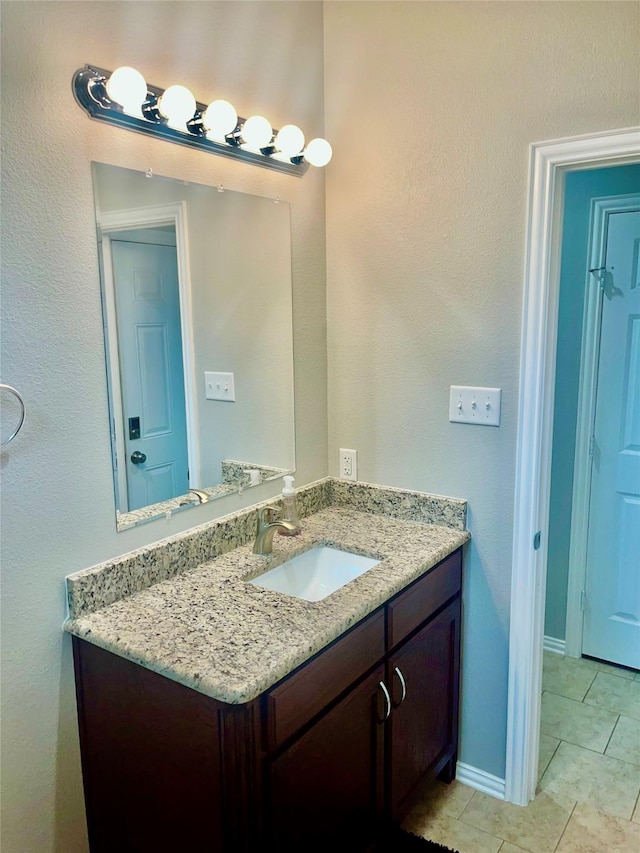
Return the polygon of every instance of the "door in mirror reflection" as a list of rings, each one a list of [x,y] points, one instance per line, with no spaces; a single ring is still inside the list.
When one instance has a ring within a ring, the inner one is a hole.
[[[126,464],[118,476],[126,475],[126,483],[119,488],[127,498],[126,512],[177,497],[189,489],[186,418],[179,288],[174,228],[156,235],[151,228],[121,234],[112,233],[108,244],[111,254],[118,334],[122,407],[122,424]]]

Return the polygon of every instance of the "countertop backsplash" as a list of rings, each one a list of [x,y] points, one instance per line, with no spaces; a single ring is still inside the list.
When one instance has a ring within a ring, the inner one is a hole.
[[[258,509],[268,505],[281,505],[278,496],[111,560],[67,576],[67,596],[70,619],[78,619],[216,558],[250,542],[255,537]],[[299,515],[303,519],[332,506],[385,516],[395,519],[443,526],[463,531],[466,524],[466,500],[370,484],[326,478],[295,490]]]

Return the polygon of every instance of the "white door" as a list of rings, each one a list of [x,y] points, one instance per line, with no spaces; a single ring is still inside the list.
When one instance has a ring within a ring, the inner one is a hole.
[[[583,629],[583,654],[635,668],[640,668],[640,277],[639,260],[640,238],[640,210],[611,213],[608,220],[603,300],[594,433],[586,575],[586,596]]]
[[[126,457],[128,511],[184,494],[189,488],[186,419],[178,276],[175,247],[123,241],[113,237],[111,244],[116,309]]]

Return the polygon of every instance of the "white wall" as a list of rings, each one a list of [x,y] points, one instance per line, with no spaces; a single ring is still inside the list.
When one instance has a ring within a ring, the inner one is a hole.
[[[322,135],[322,6],[315,2],[12,2],[2,4],[2,262],[2,381],[16,385],[27,401],[27,420],[22,434],[2,457],[2,853],[85,853],[86,844],[70,644],[60,631],[65,615],[63,576],[239,507],[238,498],[226,499],[118,535],[115,530],[90,160],[95,160],[226,187],[291,201],[298,484],[326,475],[326,392],[324,172],[312,169],[301,179],[154,140],[91,120],[73,101],[71,75],[87,62],[112,69],[124,63],[138,66],[152,83],[165,87],[177,81],[190,86],[199,100],[222,96],[234,102],[241,116],[262,111],[276,127],[293,120],[311,136]],[[246,504],[276,493],[277,487],[266,484],[242,495]]]
[[[329,469],[336,474],[339,447],[358,448],[360,479],[467,498],[472,541],[465,566],[461,760],[500,777],[504,775],[515,441],[529,144],[535,141],[632,125],[638,122],[637,3],[401,2],[330,2],[325,4],[325,79],[326,133],[334,145],[334,159],[327,173],[327,277],[329,377]],[[448,424],[449,384],[500,386],[504,390],[500,429]]]

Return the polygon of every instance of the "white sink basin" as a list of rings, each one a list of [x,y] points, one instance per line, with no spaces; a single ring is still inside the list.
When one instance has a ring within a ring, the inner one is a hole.
[[[328,546],[317,546],[283,563],[251,581],[253,585],[283,593],[309,601],[319,601],[378,564],[379,560],[347,552]]]

